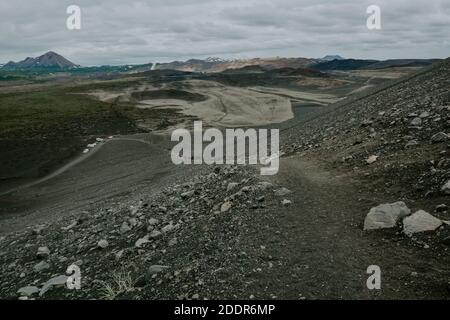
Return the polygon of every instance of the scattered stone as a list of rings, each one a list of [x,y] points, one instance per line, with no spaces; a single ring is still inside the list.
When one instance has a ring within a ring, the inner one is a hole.
[[[422,210],[420,210],[409,216],[403,219],[403,232],[408,235],[411,235],[417,233],[428,231],[433,231],[442,225],[443,222],[430,214]]]
[[[149,237],[149,235],[147,235],[142,238],[138,239],[135,244],[135,247],[140,248],[145,244],[150,242]]]
[[[176,226],[175,226],[171,223],[167,225],[161,229],[161,231],[163,234],[166,233],[170,232],[175,229]]]
[[[286,199],[285,199],[281,202],[283,206],[289,206],[292,202],[290,200]]]
[[[78,222],[77,220],[74,220],[71,224],[65,227],[60,228],[65,231],[69,231],[70,230],[76,226]]]
[[[435,209],[436,212],[444,212],[448,210],[448,206],[445,204],[439,204],[441,205],[437,205]]]
[[[149,275],[154,275],[159,273],[169,268],[169,266],[157,265],[153,265],[149,267],[148,272]]]
[[[448,136],[447,134],[443,132],[438,132],[440,133],[437,133],[431,137],[431,142],[434,143],[439,143],[444,142],[448,140]]]
[[[50,255],[50,251],[48,247],[39,247],[37,253],[37,257],[41,259],[45,259]]]
[[[27,287],[22,287],[16,292],[22,296],[24,296],[28,297],[39,292],[39,289],[37,287],[33,286],[25,286]]]
[[[232,206],[232,203],[229,201],[224,202],[221,206],[221,207],[220,211],[222,212],[226,212],[230,210]]]
[[[50,266],[46,261],[42,261],[40,262],[33,267],[33,270],[36,272],[40,272],[42,271],[50,268]]]
[[[421,119],[427,118],[431,115],[430,114],[428,111],[426,111],[422,112],[419,116],[419,118],[423,118]]]
[[[39,296],[43,296],[46,292],[50,290],[54,287],[61,287],[65,286],[68,277],[64,275],[62,275],[52,278],[45,283],[39,293]]]
[[[97,245],[98,245],[99,248],[104,249],[108,247],[109,245],[108,241],[104,239],[103,239],[99,241]]]
[[[137,219],[135,218],[130,218],[129,220],[128,218],[128,223],[130,227],[131,228],[135,227],[138,223]]]
[[[159,220],[158,220],[154,218],[151,218],[148,220],[148,224],[152,226],[159,224]]]
[[[407,142],[405,146],[407,148],[419,145],[418,141],[416,140],[411,140]]]
[[[131,227],[129,226],[127,222],[123,222],[121,226],[119,231],[120,231],[121,234],[127,233],[127,232],[131,231]]]
[[[265,181],[263,181],[258,184],[258,188],[262,191],[265,191],[273,187],[272,183]]]
[[[441,191],[446,194],[450,194],[450,180],[449,180],[442,186]]]
[[[293,192],[288,189],[284,187],[283,187],[279,189],[274,192],[275,196],[285,196],[292,193]]]
[[[124,250],[121,250],[116,253],[115,254],[115,258],[117,261],[121,259],[124,253]]]
[[[178,242],[177,238],[175,238],[171,239],[168,243],[168,246],[174,246],[178,244]]]
[[[231,191],[232,190],[238,186],[238,183],[232,182],[230,183],[229,183],[227,187],[227,191]]]
[[[366,162],[367,164],[371,164],[377,161],[378,157],[379,156],[373,155],[372,155],[366,159]]]
[[[161,232],[157,230],[153,230],[149,235],[149,238],[154,239],[159,237],[163,235],[162,234]]]
[[[188,191],[181,194],[182,199],[186,200],[187,199],[188,199],[193,196],[195,191],[193,190],[189,191]]]
[[[137,215],[142,206],[143,202],[144,201],[140,200],[137,206],[130,206],[130,212],[132,216]]]
[[[84,264],[82,263],[84,263],[83,260],[80,259],[76,261],[72,264],[77,266],[80,267]]]
[[[390,228],[394,227],[399,219],[409,215],[411,211],[404,202],[399,201],[394,203],[388,204],[382,204],[378,206],[371,208],[368,214],[365,219],[364,224],[364,230],[370,230],[386,228]]]
[[[41,234],[41,233],[45,228],[45,226],[43,225],[38,225],[34,227],[32,231],[33,233],[33,234],[37,235]]]
[[[421,125],[422,123],[422,119],[418,117],[417,117],[413,119],[410,124],[411,124],[411,125],[416,127]]]

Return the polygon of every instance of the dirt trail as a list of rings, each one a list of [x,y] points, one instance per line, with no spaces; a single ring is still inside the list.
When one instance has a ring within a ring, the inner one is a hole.
[[[446,283],[441,282],[449,276],[447,265],[449,261],[437,260],[433,251],[406,245],[390,240],[384,240],[382,232],[366,233],[362,231],[362,223],[369,208],[368,204],[375,196],[360,193],[357,182],[348,176],[327,172],[316,165],[314,160],[308,160],[295,156],[282,159],[279,173],[272,180],[290,189],[294,193],[285,197],[294,203],[279,214],[278,225],[267,226],[267,233],[276,235],[267,247],[271,254],[282,262],[267,278],[257,284],[262,287],[269,286],[278,297],[294,299],[301,297],[312,298],[348,298],[355,299],[378,298],[410,298],[437,297],[441,298],[446,296]],[[382,271],[382,290],[369,291],[366,286],[367,275],[366,270],[369,265],[379,265]]]

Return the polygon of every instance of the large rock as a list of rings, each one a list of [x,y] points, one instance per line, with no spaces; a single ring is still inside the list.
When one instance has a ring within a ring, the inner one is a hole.
[[[408,235],[410,235],[421,232],[430,231],[434,231],[444,223],[439,219],[426,212],[422,210],[420,210],[409,216],[403,219],[403,232]]]
[[[399,219],[404,217],[410,214],[411,210],[407,207],[405,203],[400,201],[401,202],[397,202],[389,204],[382,204],[376,207],[371,208],[368,214],[365,219],[364,224],[364,230],[370,230],[386,228],[390,228],[394,227]]]

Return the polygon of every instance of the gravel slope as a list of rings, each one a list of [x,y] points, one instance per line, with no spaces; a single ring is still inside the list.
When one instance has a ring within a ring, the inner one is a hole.
[[[423,209],[444,220],[449,220],[449,211],[435,208],[449,203],[449,196],[442,188],[449,178],[448,138],[435,141],[435,134],[448,132],[449,122],[450,60],[432,69],[356,101],[339,103],[332,111],[310,117],[297,126],[283,130],[282,141],[285,156],[282,160],[280,174],[264,181],[249,167],[184,167],[175,171],[168,167],[160,172],[161,181],[152,176],[153,170],[143,171],[148,161],[136,159],[136,149],[148,153],[147,144],[137,143],[131,150],[114,142],[110,146],[126,152],[114,159],[115,152],[105,153],[107,145],[89,160],[99,156],[115,163],[127,178],[96,184],[98,164],[87,161],[72,174],[78,175],[91,170],[92,179],[80,179],[79,191],[54,208],[53,214],[79,197],[98,196],[96,205],[76,208],[43,224],[3,236],[0,243],[4,249],[0,254],[0,297],[17,299],[19,287],[33,286],[31,298],[122,298],[145,299],[283,298],[298,299],[333,298],[429,298],[448,298],[449,264],[448,246],[449,228],[445,225],[438,230],[409,237],[401,233],[401,224],[391,229],[363,232],[364,217],[372,207],[385,202],[404,201],[413,211]],[[62,275],[71,263],[79,264],[83,277],[81,290],[73,291],[55,285],[48,291],[48,281]],[[382,267],[382,291],[369,291],[366,286],[366,269],[371,263]],[[163,147],[151,153],[159,152],[155,166],[162,168],[167,160]],[[61,188],[77,182],[64,174],[57,178],[66,179]],[[49,253],[38,255],[39,247],[48,247]],[[129,189],[148,185],[148,189]]]

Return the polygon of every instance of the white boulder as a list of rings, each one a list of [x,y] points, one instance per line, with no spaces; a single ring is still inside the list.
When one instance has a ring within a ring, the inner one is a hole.
[[[433,231],[442,225],[443,221],[439,219],[424,211],[425,210],[420,210],[409,216],[403,219],[403,232],[408,235],[410,235],[421,232],[429,231]]]
[[[390,228],[394,227],[399,219],[409,215],[411,211],[404,202],[399,201],[394,203],[386,204],[382,204],[378,206],[371,208],[368,214],[365,219],[364,224],[364,230],[370,230],[386,228]]]

